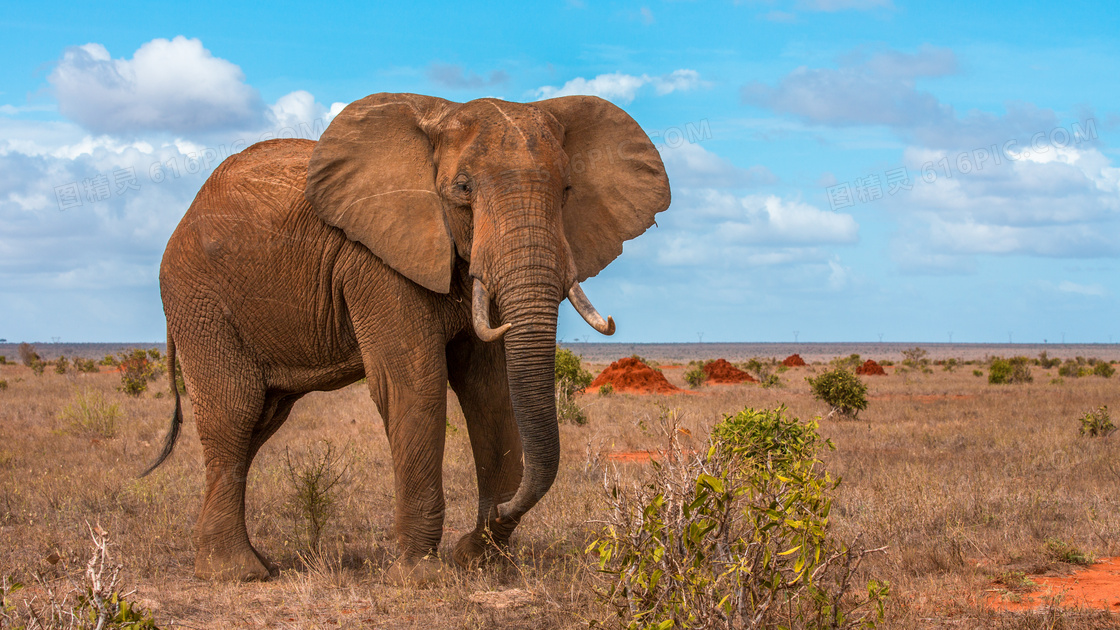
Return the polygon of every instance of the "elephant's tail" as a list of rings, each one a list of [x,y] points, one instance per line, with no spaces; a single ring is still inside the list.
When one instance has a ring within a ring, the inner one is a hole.
[[[167,338],[167,367],[171,391],[175,404],[170,426],[161,452],[156,459],[139,477],[144,477],[162,464],[172,451],[179,435],[182,422],[182,416],[181,399],[178,386],[175,345],[169,330]]]

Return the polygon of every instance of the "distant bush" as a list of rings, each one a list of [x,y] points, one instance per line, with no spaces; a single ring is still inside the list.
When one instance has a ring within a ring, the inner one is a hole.
[[[1095,364],[1093,371],[1094,374],[1105,378],[1111,378],[1115,372],[1115,368],[1107,362],[1102,361]]]
[[[1039,355],[1038,360],[1038,365],[1044,369],[1048,369],[1059,366],[1063,361],[1059,358],[1049,358],[1046,351],[1042,351]]]
[[[859,354],[853,353],[846,357],[836,357],[830,361],[830,365],[834,368],[843,369],[853,371],[861,365],[861,358]]]
[[[1112,422],[1110,418],[1107,406],[1102,406],[1097,409],[1086,413],[1080,419],[1080,434],[1092,437],[1106,437],[1118,429]]]
[[[131,396],[138,396],[147,390],[148,383],[157,379],[162,375],[163,369],[161,363],[151,360],[148,351],[141,349],[134,349],[129,352],[120,352],[121,384],[117,389]]]
[[[1084,361],[1078,361],[1074,359],[1067,359],[1058,370],[1059,376],[1067,378],[1078,378],[1086,375],[1090,373],[1089,369],[1084,366]]]
[[[857,417],[859,412],[867,408],[867,386],[860,378],[853,373],[844,369],[835,369],[824,373],[815,378],[807,378],[815,398],[823,401],[831,407],[829,416],[836,414],[853,418]]]
[[[976,377],[982,377],[983,375],[983,371],[979,369],[974,369],[972,373]]]
[[[927,367],[929,363],[929,359],[927,358],[928,352],[924,349],[920,347],[913,347],[902,351],[903,359],[902,364],[913,369],[921,369]]]
[[[694,389],[700,388],[706,381],[708,377],[706,372],[703,369],[703,363],[699,363],[684,373],[684,379],[689,386]]]
[[[725,419],[713,429],[707,454],[688,457],[681,448],[676,414],[663,409],[660,428],[669,439],[664,460],[652,469],[651,479],[640,485],[617,478],[609,491],[610,519],[587,549],[606,585],[598,595],[615,610],[619,627],[648,629],[721,628],[873,628],[882,619],[890,585],[875,579],[857,587],[855,578],[862,559],[871,552],[837,540],[830,532],[831,493],[839,483],[820,468],[819,450],[830,443],[820,440],[815,422],[801,423],[781,407],[773,410],[746,409]]]
[[[0,365],[7,365],[8,361],[6,355],[0,355]]]
[[[114,367],[119,365],[118,359],[111,355],[106,355],[99,361],[99,365],[104,366],[110,366]]]
[[[567,349],[557,346],[555,356],[555,373],[556,385],[555,390],[558,421],[581,425],[587,422],[587,416],[575,401],[575,394],[587,387],[593,379],[592,375],[582,367],[581,357]]]
[[[75,399],[63,409],[59,416],[69,432],[82,436],[104,438],[111,438],[116,436],[122,414],[117,404],[107,402],[99,391],[92,390],[78,391]]]
[[[31,367],[36,362],[41,360],[33,345],[25,342],[23,342],[18,347],[18,353],[21,363],[25,366]]]
[[[58,358],[55,362],[55,372],[59,374],[65,374],[69,370],[70,364],[67,358],[63,355]]]
[[[9,385],[7,381],[8,380],[0,379],[0,391],[2,391],[8,389]]]
[[[609,396],[614,393],[614,389],[613,385],[609,383],[604,383],[606,384],[601,385],[598,391],[600,396]]]
[[[91,359],[74,358],[73,362],[75,370],[81,373],[97,373],[99,370],[95,361]]]
[[[999,384],[1028,383],[1034,381],[1030,371],[1030,360],[1026,357],[1019,356],[1008,359],[997,357],[992,359],[988,378],[989,384]]]

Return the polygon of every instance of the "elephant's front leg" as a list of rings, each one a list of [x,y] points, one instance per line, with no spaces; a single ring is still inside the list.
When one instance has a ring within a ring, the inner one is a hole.
[[[435,579],[442,568],[436,553],[442,536],[445,513],[445,505],[442,481],[442,466],[446,429],[446,379],[441,369],[437,384],[430,383],[423,391],[417,391],[415,380],[387,394],[386,404],[378,403],[384,419],[394,465],[395,513],[395,532],[401,553],[385,579],[395,583],[423,583]]]
[[[454,559],[460,567],[474,567],[489,561],[503,551],[517,523],[497,521],[497,506],[513,497],[522,478],[522,447],[511,404],[506,371],[504,345],[501,341],[485,343],[470,335],[463,335],[448,346],[448,365],[449,381],[457,396],[466,420],[476,466],[479,500],[475,530],[459,539],[454,549]]]

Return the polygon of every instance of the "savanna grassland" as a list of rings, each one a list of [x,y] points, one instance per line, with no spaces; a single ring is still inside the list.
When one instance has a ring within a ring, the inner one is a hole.
[[[286,424],[263,448],[250,472],[247,511],[250,535],[257,547],[283,567],[279,577],[265,583],[207,583],[193,579],[191,531],[203,488],[202,456],[188,400],[184,430],[172,458],[147,478],[136,476],[158,451],[172,408],[165,376],[136,398],[118,391],[120,376],[115,372],[57,374],[49,367],[37,376],[27,366],[0,366],[7,388],[0,390],[0,575],[26,586],[6,597],[12,616],[61,594],[81,583],[92,546],[87,523],[109,533],[111,559],[122,564],[120,590],[164,628],[471,628],[480,627],[577,628],[612,616],[593,593],[598,580],[584,551],[605,516],[604,472],[640,480],[651,464],[614,460],[613,452],[655,450],[664,444],[657,420],[665,408],[678,410],[685,449],[703,449],[709,429],[728,413],[783,405],[802,420],[828,414],[827,406],[813,398],[805,378],[827,369],[818,363],[780,372],[781,386],[718,385],[669,396],[583,393],[577,399],[589,419],[586,425],[561,425],[562,467],[552,491],[524,520],[514,537],[511,564],[467,573],[449,566],[444,580],[423,590],[385,585],[379,579],[393,558],[391,461],[383,428],[363,384],[303,398]],[[889,581],[892,590],[882,628],[1115,628],[1117,614],[1056,608],[1034,614],[990,611],[983,600],[1007,586],[1007,575],[1072,572],[1069,550],[1093,557],[1120,556],[1120,432],[1104,439],[1080,436],[1078,418],[1103,404],[1120,411],[1120,376],[1057,377],[1058,368],[1030,367],[1034,382],[991,386],[986,364],[946,368],[936,365],[862,378],[869,388],[869,406],[854,420],[822,420],[820,430],[837,448],[822,455],[828,470],[844,480],[834,492],[833,534],[887,552],[867,557],[861,573]],[[465,421],[450,393],[444,475],[447,510],[443,554],[474,523],[477,492]],[[330,447],[329,478],[337,478],[315,546],[294,480]],[[108,424],[81,424],[73,416],[78,401],[118,409]],[[683,388],[685,367],[664,366],[663,374]],[[594,374],[606,365],[587,365]]]

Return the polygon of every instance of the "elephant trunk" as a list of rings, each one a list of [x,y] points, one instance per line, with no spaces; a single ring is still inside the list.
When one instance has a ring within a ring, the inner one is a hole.
[[[555,355],[558,306],[570,281],[564,277],[569,264],[546,212],[534,204],[521,215],[534,219],[506,234],[501,242],[509,244],[509,249],[501,253],[494,268],[495,302],[500,323],[510,325],[504,336],[507,374],[513,414],[520,434],[524,461],[522,480],[513,498],[497,507],[499,519],[517,521],[547,493],[556,477],[559,464],[560,446],[555,397]]]

